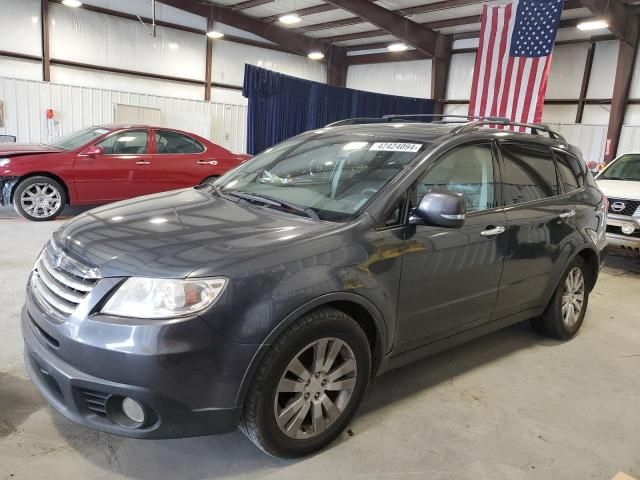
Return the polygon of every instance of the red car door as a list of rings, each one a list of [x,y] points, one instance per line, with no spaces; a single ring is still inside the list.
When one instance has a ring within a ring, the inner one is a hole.
[[[149,193],[153,190],[150,172],[152,162],[151,147],[151,136],[148,129],[140,128],[136,129],[119,130],[86,149],[77,156],[74,165],[74,177],[79,203],[102,203],[129,198]]]
[[[236,166],[248,157],[243,155],[236,155],[208,141],[197,139],[183,132],[166,129],[155,129],[154,153],[152,164],[152,176],[158,192],[197,185],[208,177],[219,176]]]

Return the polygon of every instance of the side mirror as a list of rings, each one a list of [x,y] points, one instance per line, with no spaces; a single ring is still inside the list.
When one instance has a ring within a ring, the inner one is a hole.
[[[420,224],[450,228],[460,228],[464,224],[466,213],[466,205],[464,194],[442,189],[432,189],[423,196],[417,208],[415,208],[410,219],[410,224],[415,225]]]
[[[102,156],[104,153],[104,149],[100,146],[95,145],[88,147],[82,154],[82,155],[92,157]]]

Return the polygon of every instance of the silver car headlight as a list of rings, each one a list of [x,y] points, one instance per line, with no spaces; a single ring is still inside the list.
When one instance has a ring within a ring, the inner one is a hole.
[[[179,317],[199,312],[213,305],[221,295],[227,283],[227,279],[223,278],[195,279],[166,279],[131,277],[124,282],[109,299],[102,309],[102,313],[124,317],[151,319],[170,318]]]

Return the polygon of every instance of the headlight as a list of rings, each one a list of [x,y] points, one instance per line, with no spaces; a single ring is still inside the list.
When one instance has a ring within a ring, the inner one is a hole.
[[[125,317],[153,319],[178,317],[199,312],[212,305],[219,298],[227,283],[227,279],[221,278],[180,280],[131,277],[124,282],[110,298],[102,309],[102,313]]]

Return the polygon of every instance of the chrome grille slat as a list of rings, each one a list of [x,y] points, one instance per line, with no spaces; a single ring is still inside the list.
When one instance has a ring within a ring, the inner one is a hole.
[[[34,284],[37,289],[38,294],[51,306],[58,310],[67,314],[71,314],[75,309],[76,305],[71,306],[67,304],[63,303],[56,298],[41,280],[41,278],[37,272],[34,275]]]
[[[46,287],[58,296],[68,301],[77,305],[83,299],[87,292],[77,293],[75,289],[68,289],[56,279],[52,275],[46,268],[38,268],[38,273],[42,281],[46,283]],[[38,264],[42,265],[42,260]]]
[[[66,275],[60,270],[55,269],[51,264],[45,253],[41,258],[41,260],[44,264],[44,266],[55,279],[64,284],[76,290],[87,292],[91,291],[94,285],[85,284],[80,282],[76,280],[70,275]]]
[[[36,262],[31,281],[32,289],[35,299],[46,309],[62,319],[72,314],[98,281],[98,274],[97,270],[83,265],[76,260],[72,259],[50,242],[44,250]],[[87,274],[87,277],[82,277],[81,274]]]

